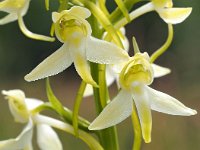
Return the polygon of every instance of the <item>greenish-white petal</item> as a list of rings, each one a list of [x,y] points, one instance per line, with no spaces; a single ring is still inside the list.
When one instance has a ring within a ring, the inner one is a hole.
[[[75,15],[80,17],[84,19],[88,18],[91,14],[91,11],[90,13],[89,9],[83,7],[77,6],[72,7],[69,11],[70,16],[71,15]]]
[[[151,103],[151,109],[156,111],[168,114],[175,115],[188,116],[197,114],[196,110],[194,110],[190,108],[187,107],[183,104],[173,97],[169,95],[159,91],[153,89],[149,87],[146,87],[147,91],[148,91],[148,95],[150,99]]]
[[[121,90],[117,96],[107,105],[96,119],[90,124],[89,129],[90,130],[98,130],[107,128],[115,125],[119,123],[125,119],[129,116],[130,116],[132,112],[132,108],[133,104],[132,97],[130,93],[124,90]]]
[[[106,68],[106,80],[107,86],[109,86],[114,82],[117,77],[117,74],[114,73],[110,66],[107,65]]]
[[[41,150],[61,150],[63,149],[62,146],[61,142],[57,134],[49,125],[43,124],[37,124],[37,141],[38,145]]]
[[[123,61],[127,61],[129,58],[128,53],[124,50],[118,47],[114,44],[106,41],[100,40],[96,38],[92,37],[91,37],[87,39],[86,51],[87,59],[92,62],[103,64],[114,64],[119,63]]]
[[[5,94],[5,98],[8,99],[9,108],[16,122],[20,122],[23,123],[28,122],[29,118],[29,114],[25,101],[25,95],[23,91],[15,89],[16,90],[11,90],[7,91],[3,90],[2,93],[4,96]]]
[[[2,141],[0,141],[0,150],[21,150],[25,148],[26,147],[31,143],[33,131],[33,123],[31,119],[30,119],[28,124],[27,125],[20,134],[17,138],[13,139],[6,140]]]
[[[52,19],[55,24],[63,15],[70,15],[68,16],[72,15],[72,16],[84,19],[88,18],[91,14],[91,12],[86,8],[78,6],[73,6],[71,9],[67,10],[63,10],[63,11],[59,13],[57,12],[53,12],[52,15]]]
[[[25,102],[27,107],[29,111],[31,111],[37,107],[43,104],[44,104],[44,102],[40,100],[32,98],[25,98]]]
[[[132,94],[137,110],[141,126],[143,138],[146,143],[147,143],[151,142],[151,138],[152,122],[151,112],[149,96],[146,90],[144,85],[136,83],[133,87]]]
[[[27,144],[23,150],[33,150],[33,148],[32,141],[28,144]]]
[[[122,43],[124,47],[124,51],[125,49],[128,53],[129,49],[129,42],[127,36],[126,38],[126,35],[124,39],[122,39]]]
[[[16,13],[12,13],[10,14],[9,14],[4,17],[0,19],[0,25],[3,25],[17,20],[18,18]]]
[[[29,8],[30,0],[26,0],[25,3],[24,7],[20,10],[21,14],[21,16],[27,15],[26,14]]]
[[[154,74],[154,78],[156,78],[164,76],[170,73],[172,71],[168,68],[164,67],[154,64],[152,64]]]
[[[93,86],[89,84],[87,84],[85,89],[83,97],[87,97],[92,95],[93,93]]]
[[[62,16],[62,14],[57,12],[52,12],[52,20],[55,24]]]
[[[192,8],[162,8],[164,9],[159,9],[157,10],[160,16],[166,23],[173,24],[177,24],[183,22],[190,14],[192,10]]]
[[[61,72],[67,68],[72,64],[72,58],[71,58],[66,42],[62,47],[57,50],[43,61],[34,69],[28,74],[25,76],[25,80],[28,81],[33,81],[55,75]]]
[[[85,46],[87,38],[83,37],[80,37],[79,42],[71,42],[70,40],[69,45],[69,50],[72,57],[74,61],[74,65],[77,72],[80,76],[85,82],[90,84],[96,87],[97,87],[97,85],[95,81],[93,79],[91,75],[89,67],[85,53],[86,48]]]

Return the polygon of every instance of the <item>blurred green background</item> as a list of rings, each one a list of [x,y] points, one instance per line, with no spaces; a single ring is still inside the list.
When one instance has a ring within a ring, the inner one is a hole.
[[[174,1],[174,6],[184,7],[188,6],[193,7],[192,15],[182,23],[174,26],[175,34],[173,42],[168,51],[157,60],[156,63],[163,66],[171,68],[172,72],[170,75],[155,80],[152,87],[169,94],[177,98],[187,106],[196,109],[199,113],[200,109],[200,61],[199,57],[200,37],[200,1],[196,0],[178,0]],[[25,91],[27,97],[33,97],[47,101],[45,91],[44,80],[28,83],[23,80],[24,76],[28,73],[40,62],[62,45],[58,42],[51,43],[39,41],[35,41],[27,38],[20,32],[16,21],[0,27],[0,90],[21,89]],[[200,120],[199,115],[187,117],[172,116],[155,112],[153,112],[153,119],[152,142],[149,144],[143,144],[142,150],[200,150]],[[127,36],[131,39],[132,35],[136,37],[141,51],[146,51],[151,54],[162,45],[166,38],[167,34],[167,26],[154,11],[137,19],[132,23],[127,26]],[[73,66],[56,76],[51,78],[52,83],[55,93],[62,101],[62,103],[70,108],[73,108],[73,102],[80,80],[73,67]],[[27,26],[32,32],[48,35],[51,24],[51,12],[47,12],[44,8],[44,1],[35,0],[31,1],[30,8],[24,19]],[[14,122],[7,105],[7,101],[0,95],[0,140],[6,139],[17,136],[23,127],[23,126]],[[118,125],[120,145],[122,150],[130,150],[132,145],[133,137],[130,118]],[[72,136],[58,131],[61,137],[64,149],[83,150],[89,149],[83,142],[77,139]],[[93,98],[89,97],[84,100],[81,107],[81,113],[85,117],[92,121],[95,116]],[[114,84],[110,89],[113,97],[116,93],[116,88]],[[52,9],[56,10],[58,4],[55,2],[51,2]],[[113,1],[108,0],[108,4],[111,9],[115,6]],[[3,12],[1,16],[5,15]]]

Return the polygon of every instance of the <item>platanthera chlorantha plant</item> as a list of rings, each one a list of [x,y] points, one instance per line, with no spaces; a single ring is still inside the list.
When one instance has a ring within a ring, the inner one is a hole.
[[[4,0],[0,2],[0,10],[9,14],[0,19],[0,24],[3,25],[17,20],[21,30],[28,38],[39,40],[52,42],[57,38],[63,45],[44,60],[23,78],[28,82],[42,79],[46,79],[46,93],[49,101],[47,102],[33,98],[27,98],[22,90],[17,89],[13,90],[3,90],[2,93],[8,101],[10,111],[14,118],[15,122],[26,124],[21,133],[15,138],[0,141],[0,150],[30,150],[34,149],[32,143],[35,127],[37,132],[36,138],[38,146],[41,150],[60,150],[64,149],[58,135],[53,128],[63,131],[76,137],[86,143],[91,150],[119,150],[119,139],[116,128],[116,125],[131,116],[134,134],[133,145],[133,150],[140,150],[143,138],[145,143],[151,142],[152,119],[151,110],[173,115],[189,116],[197,114],[196,111],[186,106],[172,96],[154,89],[150,87],[155,78],[161,77],[171,73],[170,69],[154,64],[154,61],[168,49],[173,39],[173,24],[177,24],[182,22],[190,15],[192,8],[181,8],[173,7],[173,0],[152,0],[148,1],[136,0],[115,0],[117,6],[112,12],[107,10],[106,0],[59,0],[59,8],[52,12],[52,27],[50,32],[52,37],[36,34],[29,31],[24,24],[23,17],[27,13],[31,0]],[[149,57],[148,50],[142,52],[140,51],[133,34],[133,41],[134,55],[129,57],[129,43],[125,33],[125,27],[129,23],[151,11],[157,12],[159,16],[168,26],[168,36],[166,42],[151,55]],[[48,77],[56,75],[71,66],[73,64],[77,73],[82,80],[75,99],[73,111],[69,109],[62,104],[52,91]],[[97,116],[91,123],[85,118],[79,115],[80,106],[84,97],[93,95]],[[115,80],[118,88],[118,93],[112,100],[109,96],[108,88]],[[42,114],[44,110],[56,112],[58,119]],[[51,11],[49,0],[45,0],[46,10]]]

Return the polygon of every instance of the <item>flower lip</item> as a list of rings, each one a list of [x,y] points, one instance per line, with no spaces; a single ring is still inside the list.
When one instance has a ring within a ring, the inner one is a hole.
[[[153,69],[149,61],[149,57],[147,53],[136,53],[134,57],[132,57],[126,65],[125,65],[120,74],[119,80],[122,87],[128,89],[130,89],[132,84],[135,82],[144,83],[142,84],[150,85],[153,81]]]

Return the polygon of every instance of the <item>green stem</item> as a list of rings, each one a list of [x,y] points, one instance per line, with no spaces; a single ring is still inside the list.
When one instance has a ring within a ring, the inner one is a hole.
[[[100,8],[104,13],[108,18],[110,16],[109,12],[106,7],[106,0],[99,0],[98,3]]]
[[[94,98],[95,102],[96,110],[97,115],[99,115],[105,106],[108,99],[108,89],[106,85],[105,76],[105,65],[101,65],[94,63],[90,63],[90,67],[92,76],[94,80],[99,86],[99,88],[97,88],[93,87]],[[98,131],[97,134],[99,138],[99,140],[101,144],[105,150],[118,150],[119,148],[118,140],[117,135],[116,127],[112,127],[107,129]],[[99,25],[97,19],[96,19],[93,14],[90,18],[90,23],[92,28],[93,34],[93,36],[97,38],[101,38],[102,37],[102,33],[100,29],[99,30]]]
[[[153,2],[150,2],[136,9],[130,13],[129,12],[130,20],[132,21],[142,15],[144,15],[144,14],[152,11],[156,9],[155,8],[153,4],[151,3]],[[119,20],[119,21],[115,23],[114,27],[117,29],[119,29],[129,23],[126,18],[123,18]]]
[[[45,0],[45,7],[48,12],[49,9],[49,0]]]
[[[75,102],[74,106],[72,119],[74,130],[76,136],[78,136],[78,117],[81,101],[82,103],[83,95],[85,90],[86,84],[84,81],[82,81],[77,94],[75,100]]]
[[[171,44],[173,39],[173,25],[172,24],[168,24],[168,37],[165,43],[157,50],[152,54],[150,58],[150,62],[152,63],[161,55],[166,51]]]
[[[123,17],[123,14],[120,8],[118,6],[111,14],[109,18],[112,23],[115,23]],[[136,3],[140,1],[141,0],[124,0],[124,4],[126,7],[126,8],[128,11],[131,10],[131,9]]]
[[[41,115],[36,115],[32,117],[35,123],[40,124],[38,123],[42,124],[46,124],[50,126],[66,132],[70,134],[75,135],[73,127],[70,125],[61,121],[48,117]],[[86,132],[85,132],[81,130],[78,131],[79,137],[79,138],[85,142],[90,148],[92,150],[103,150],[102,146],[101,146],[95,138]]]
[[[118,6],[118,7],[121,11],[123,15],[124,15],[128,22],[132,21],[130,20],[129,11],[126,7],[125,3],[123,2],[125,1],[119,0],[115,0],[115,1]]]
[[[134,138],[132,150],[140,150],[141,148],[142,138],[142,134],[139,120],[136,110],[135,103],[133,106],[133,111],[131,116],[133,125],[134,134]]]
[[[43,103],[45,104],[40,105],[31,111],[32,112],[30,113],[34,115],[41,112],[45,110],[51,110],[57,113],[58,113],[52,106],[50,103]],[[90,122],[86,120],[86,119],[79,116],[78,117],[78,124],[79,128],[87,132],[90,132],[90,130],[88,130],[88,125],[89,127]],[[73,115],[72,111],[65,107],[64,108],[65,112],[64,113],[61,117],[63,117],[61,118],[67,122],[67,123],[72,124],[72,117]]]
[[[116,127],[112,127],[102,130],[99,131],[99,136],[98,134],[100,141],[101,145],[103,146],[105,150],[119,150],[118,138],[117,133]],[[96,88],[94,88],[94,96],[95,102],[97,113],[98,116],[104,107],[101,104],[101,98],[105,100],[102,101],[106,102],[107,100],[108,95],[106,93],[102,93],[100,94],[100,89]],[[101,92],[107,92],[107,86],[105,87],[100,87],[103,86],[99,83],[101,82],[105,82],[98,80],[104,78],[103,76],[102,78],[103,73],[99,73],[99,65],[97,64],[91,63],[91,72],[94,80],[99,84],[99,88],[102,88],[102,90]],[[101,96],[105,95],[104,96],[104,97]],[[100,68],[102,67],[101,65]],[[104,95],[101,95],[102,94]]]
[[[99,90],[100,98],[101,106],[104,108],[107,104],[107,93],[106,95],[107,91],[107,88],[104,87],[107,87],[106,82],[106,77],[105,72],[106,66],[104,65],[99,64],[98,68],[99,66]]]

